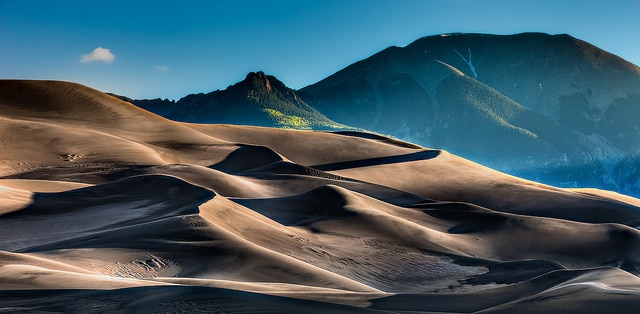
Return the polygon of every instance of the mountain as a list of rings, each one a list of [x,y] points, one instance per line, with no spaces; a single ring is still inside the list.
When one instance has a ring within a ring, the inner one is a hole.
[[[300,97],[331,119],[349,125],[389,135],[428,147],[444,148],[467,158],[515,175],[562,186],[595,186],[637,195],[640,190],[640,120],[633,118],[640,114],[640,68],[590,44],[567,35],[552,35],[536,33],[513,35],[449,34],[421,38],[405,47],[390,47],[364,60],[355,63],[322,80],[299,91]]]
[[[295,91],[287,87],[279,80],[262,72],[250,72],[244,80],[223,90],[219,90],[204,94],[191,94],[175,102],[161,99],[141,100],[136,100],[120,96],[118,98],[132,103],[138,106],[173,120],[198,123],[214,123],[265,126],[299,129],[351,129],[346,126],[332,121],[300,99]]]
[[[640,305],[640,206],[640,200],[607,191],[560,189],[507,175],[441,150],[428,149],[386,137],[358,132],[317,132],[218,124],[191,124],[172,121],[85,86],[67,82],[0,80],[0,311],[7,312],[295,312],[326,313],[435,312],[520,312],[534,309],[545,312],[601,312],[612,308],[621,313],[634,313]]]

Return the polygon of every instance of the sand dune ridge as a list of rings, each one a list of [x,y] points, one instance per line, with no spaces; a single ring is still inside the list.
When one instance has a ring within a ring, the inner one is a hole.
[[[606,191],[560,189],[504,174],[445,152],[366,133],[296,131],[245,126],[188,124],[170,121],[87,87],[67,82],[2,80],[0,84],[0,307],[4,311],[103,311],[160,312],[164,311],[333,312],[405,312],[493,313],[535,310],[550,312],[598,312],[610,309],[632,313],[640,304],[640,230],[640,200]]]

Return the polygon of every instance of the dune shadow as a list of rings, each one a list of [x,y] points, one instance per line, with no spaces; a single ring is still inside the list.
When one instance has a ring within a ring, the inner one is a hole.
[[[431,159],[436,157],[440,154],[440,150],[424,150],[418,152],[400,155],[389,156],[372,158],[349,161],[319,165],[309,166],[312,168],[323,171],[333,171],[353,168],[357,168],[381,165],[407,162],[425,160]]]
[[[5,290],[0,292],[0,308],[6,308],[33,313],[72,313],[93,312],[108,313],[113,312],[136,313],[175,313],[179,312],[188,313],[194,312],[209,313],[305,313],[309,314],[320,313],[381,313],[375,310],[347,305],[264,294],[224,288],[196,286],[146,286],[114,289],[110,290],[76,289]]]
[[[0,177],[0,179],[16,179],[39,180],[52,181],[73,182],[91,184],[105,184],[117,180],[133,176],[145,174],[145,170],[152,167],[151,165],[113,164],[105,163],[98,163],[94,164],[75,164],[67,166],[50,166]]]
[[[215,164],[209,166],[209,168],[228,173],[236,173],[256,168],[276,162],[283,161],[283,158],[276,152],[265,146],[238,144],[239,148],[233,151],[223,160]]]
[[[32,195],[32,202],[25,207],[0,216],[0,251],[28,252],[83,247],[96,247],[102,245],[112,246],[120,243],[128,246],[136,242],[132,238],[119,242],[106,235],[118,235],[125,230],[146,233],[144,226],[164,221],[168,218],[196,215],[200,212],[199,206],[217,196],[212,190],[191,184],[178,178],[166,175],[142,175],[127,178],[100,185],[91,186],[60,192],[37,192]],[[160,237],[167,238],[170,233],[165,229],[159,229]],[[167,223],[159,223],[166,228]]]

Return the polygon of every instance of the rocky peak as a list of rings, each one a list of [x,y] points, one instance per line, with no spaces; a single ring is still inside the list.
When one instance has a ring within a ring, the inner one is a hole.
[[[276,78],[272,76],[267,76],[262,70],[257,72],[252,72],[248,73],[243,82],[243,83],[251,85],[261,89],[263,88],[270,92],[272,91],[272,87],[271,80],[274,80],[279,82]]]

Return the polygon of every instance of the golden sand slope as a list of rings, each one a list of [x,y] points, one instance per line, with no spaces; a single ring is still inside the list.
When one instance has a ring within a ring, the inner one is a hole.
[[[640,224],[639,200],[606,191],[560,189],[508,176],[453,155],[370,134],[310,132],[224,125],[193,125],[169,121],[90,88],[71,83],[46,81],[0,81],[0,309],[4,311],[105,311],[156,312],[172,311],[273,312],[440,312],[601,311],[634,312],[640,304],[640,233],[635,227]]]

